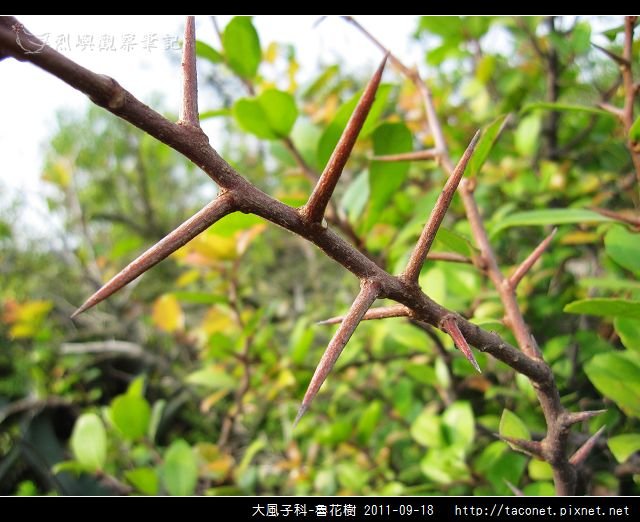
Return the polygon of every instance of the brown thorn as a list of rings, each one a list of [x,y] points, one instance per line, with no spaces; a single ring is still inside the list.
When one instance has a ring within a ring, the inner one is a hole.
[[[546,250],[557,232],[557,226],[552,231],[531,253],[518,267],[512,275],[507,279],[509,287],[513,290],[515,290],[522,279]]]
[[[601,410],[597,410],[577,412],[569,412],[564,415],[562,419],[562,424],[567,427],[571,426],[578,423],[588,420],[594,417],[604,413],[608,410],[603,409]]]
[[[187,16],[185,26],[182,62],[183,84],[183,92],[182,109],[180,119],[180,123],[188,126],[199,127],[198,101],[197,96],[198,92],[197,79],[196,54],[195,16]]]
[[[624,223],[632,225],[636,227],[640,227],[640,214],[638,217],[602,208],[590,207],[589,209],[602,215]],[[634,212],[633,210],[628,212]]]
[[[132,262],[98,290],[80,307],[70,316],[73,318],[104,300],[177,250],[217,221],[234,210],[232,192],[226,192],[215,199],[196,214],[182,224]]]
[[[417,243],[415,248],[412,253],[402,278],[408,282],[417,283],[419,275],[427,255],[453,197],[480,137],[480,131],[477,131],[468,146],[453,172],[449,177],[434,207]]]
[[[362,321],[398,317],[406,317],[411,314],[411,310],[402,304],[392,305],[393,306],[375,308],[368,310],[362,318]],[[327,325],[338,324],[342,322],[346,316],[337,316],[315,323],[318,325]]]
[[[441,322],[441,328],[450,335],[456,345],[476,370],[480,373],[482,372],[474,356],[472,351],[460,330],[454,315],[448,314]]]
[[[518,488],[509,481],[505,479],[503,479],[504,482],[507,486],[514,494],[516,496],[525,496],[524,492]]]
[[[598,440],[606,428],[604,425],[599,429],[570,457],[569,461],[571,465],[577,466],[581,465],[587,458],[595,446]]]
[[[542,446],[541,442],[537,441],[533,441],[524,439],[515,438],[498,434],[494,434],[497,438],[508,444],[515,449],[531,456],[539,459],[543,459],[542,454]]]
[[[602,52],[614,61],[620,66],[629,67],[629,61],[605,48],[602,47],[594,43],[590,44],[597,49]]]
[[[329,374],[350,338],[367,311],[379,295],[381,288],[378,283],[364,279],[361,283],[361,289],[344,319],[331,340],[320,361],[310,382],[295,420],[294,427],[308,409],[311,403]]]
[[[324,170],[307,202],[301,212],[308,223],[318,223],[322,220],[327,206],[364,123],[375,100],[375,96],[380,83],[387,59],[386,54],[379,67],[367,85],[326,165]]]
[[[412,161],[432,160],[439,157],[440,153],[437,149],[429,149],[427,150],[415,151],[411,152],[378,156],[371,156],[370,160],[374,161],[389,162]]]

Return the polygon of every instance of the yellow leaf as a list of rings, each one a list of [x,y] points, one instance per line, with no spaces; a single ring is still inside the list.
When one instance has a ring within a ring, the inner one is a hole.
[[[276,60],[278,52],[278,44],[275,42],[271,42],[268,46],[264,54],[264,58],[266,62],[272,63]]]
[[[194,282],[198,279],[200,275],[199,271],[195,269],[191,269],[181,274],[176,281],[176,286],[179,288],[183,288]]]
[[[15,339],[24,338],[30,338],[35,334],[37,330],[35,325],[27,323],[17,323],[11,327],[9,333],[11,337]]]
[[[227,395],[231,391],[228,389],[221,389],[209,395],[202,400],[200,404],[200,412],[204,414],[208,413],[219,401]]]
[[[231,260],[235,259],[237,256],[235,239],[214,234],[215,233],[204,233],[194,239],[189,243],[177,251],[174,256],[190,265],[199,266],[211,266],[216,264],[220,261]]]
[[[28,301],[18,306],[17,319],[20,322],[33,322],[31,323],[40,322],[46,316],[51,309],[53,305],[50,301],[36,300],[32,301]]]
[[[66,162],[59,160],[49,166],[42,175],[42,179],[58,186],[63,189],[69,186],[71,178],[70,170],[69,166]]]
[[[211,335],[215,333],[227,333],[232,332],[236,329],[236,325],[230,314],[231,313],[227,308],[220,306],[212,306],[207,312],[201,324],[201,328],[207,335]]]
[[[181,308],[176,298],[170,294],[165,294],[157,299],[153,305],[152,315],[153,323],[162,330],[169,333],[181,330],[184,326],[184,316]]]

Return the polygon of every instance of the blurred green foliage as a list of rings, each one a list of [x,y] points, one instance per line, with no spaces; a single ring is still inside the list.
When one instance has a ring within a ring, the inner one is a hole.
[[[344,311],[357,292],[357,281],[308,244],[252,216],[231,214],[133,284],[73,323],[68,316],[86,296],[217,193],[213,183],[172,150],[95,107],[83,116],[61,115],[44,162],[42,179],[50,188],[51,238],[25,237],[7,201],[0,216],[0,494],[279,494],[456,495],[511,494],[510,483],[528,495],[554,494],[550,467],[510,448],[493,434],[535,439],[544,433],[544,420],[529,381],[479,352],[479,376],[442,333],[397,318],[361,324],[313,406],[294,431],[292,421],[307,384],[334,328],[313,323]],[[640,402],[640,236],[637,229],[593,212],[593,206],[617,210],[638,207],[638,189],[621,125],[596,105],[602,101],[622,105],[617,67],[589,44],[595,37],[619,53],[622,35],[617,20],[469,17],[421,17],[413,38],[424,46],[427,77],[452,155],[458,157],[477,128],[485,128],[479,159],[467,172],[477,180],[476,196],[504,272],[518,265],[555,225],[559,230],[550,249],[525,277],[517,293],[526,318],[556,376],[564,405],[571,410],[606,408],[606,413],[578,427],[569,442],[573,450],[604,424],[605,436],[584,468],[579,494],[639,494]],[[353,77],[338,64],[328,64],[306,85],[298,85],[295,48],[261,42],[250,18],[237,17],[222,30],[222,44],[198,42],[199,63],[224,105],[203,107],[203,116],[221,118],[228,136],[219,151],[253,182],[288,204],[301,206],[313,186],[289,152],[292,143],[310,167],[323,169],[367,79]],[[433,147],[432,136],[425,133],[419,92],[405,79],[388,72],[333,200],[377,261],[396,274],[404,265],[445,179],[436,162],[385,163],[369,157]],[[488,279],[469,265],[429,260],[420,277],[421,286],[434,299],[514,342],[502,321],[502,306]],[[455,199],[432,250],[473,256],[476,252],[461,203]],[[500,139],[495,140],[508,112],[512,114]]]

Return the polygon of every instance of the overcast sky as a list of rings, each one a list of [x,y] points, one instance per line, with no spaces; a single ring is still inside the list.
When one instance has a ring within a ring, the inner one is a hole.
[[[182,33],[184,16],[53,16],[17,15],[18,19],[33,33],[70,58],[96,72],[111,76],[137,97],[148,102],[153,93],[161,93],[168,107],[178,108],[180,93],[180,76],[176,61],[180,55],[177,43]],[[56,110],[64,108],[82,111],[88,106],[88,99],[59,80],[29,64],[7,59],[0,62],[0,190],[4,192],[3,201],[18,193],[23,195],[29,206],[28,221],[37,228],[46,227],[47,213],[42,197],[41,166],[47,138],[54,128]],[[300,64],[299,80],[303,81],[311,77],[322,63],[332,63],[341,58],[349,65],[361,69],[368,66],[372,71],[380,59],[380,53],[351,26],[337,17],[329,17],[316,27],[319,17],[311,15],[258,15],[254,19],[264,49],[271,41],[294,44]],[[411,45],[409,37],[416,27],[416,17],[403,15],[363,15],[357,19],[402,58],[413,64],[421,58],[417,48]],[[217,46],[217,39],[209,16],[196,17],[198,37]],[[223,26],[231,17],[223,15],[218,18]],[[201,108],[211,109],[201,102]]]

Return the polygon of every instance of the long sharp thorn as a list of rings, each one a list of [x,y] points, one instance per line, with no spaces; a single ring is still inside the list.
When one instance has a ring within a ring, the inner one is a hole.
[[[368,281],[363,281],[360,292],[353,303],[345,318],[331,340],[320,361],[310,382],[295,420],[294,426],[309,408],[311,403],[329,374],[357,326],[361,321],[366,312],[376,299],[380,291],[379,284]]]
[[[338,181],[372,105],[375,100],[375,96],[380,83],[388,55],[385,55],[379,67],[367,85],[342,134],[323,172],[302,212],[308,222],[317,224],[321,221],[332,194]]]
[[[596,44],[592,43],[590,44],[597,49],[602,52],[614,61],[620,66],[624,66],[625,67],[629,65],[628,60],[616,54],[611,51]]]
[[[141,255],[105,284],[70,316],[73,318],[104,300],[133,280],[177,250],[221,218],[234,210],[231,193],[227,192],[219,196],[197,213]]]
[[[183,82],[183,96],[180,122],[194,127],[199,127],[197,75],[196,60],[195,16],[187,16],[185,25],[183,55],[182,60]]]
[[[404,273],[403,277],[406,281],[417,282],[422,267],[438,230],[450,205],[455,192],[478,142],[481,132],[477,131],[468,146],[453,172],[447,181],[433,209],[417,243],[412,253]]]
[[[541,256],[548,247],[557,232],[557,228],[554,228],[550,234],[534,249],[531,253],[518,267],[508,280],[509,285],[513,289],[515,289],[526,274]]]
[[[565,426],[570,426],[578,423],[583,422],[606,412],[608,410],[604,409],[602,410],[597,410],[567,413],[562,421]]]
[[[409,316],[410,311],[406,306],[399,304],[390,306],[375,308],[368,310],[363,317],[362,320],[373,320],[396,317],[404,317]],[[318,325],[325,325],[338,324],[342,322],[346,316],[337,316],[315,323]]]
[[[569,462],[575,466],[582,464],[587,458],[595,446],[598,440],[604,431],[607,426],[603,426],[598,430],[570,457]]]
[[[454,316],[448,315],[441,322],[442,327],[451,337],[456,345],[476,370],[480,373],[482,372],[467,342],[459,328]]]
[[[515,438],[498,434],[495,434],[496,437],[505,442],[515,449],[522,452],[534,457],[541,459],[542,457],[542,444],[538,441],[534,441],[523,439]]]

